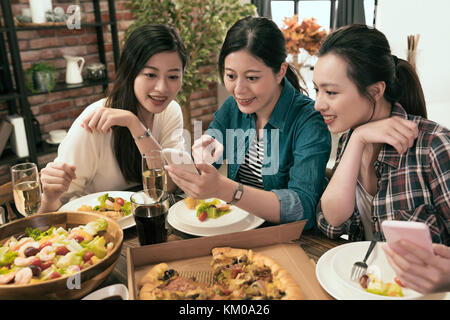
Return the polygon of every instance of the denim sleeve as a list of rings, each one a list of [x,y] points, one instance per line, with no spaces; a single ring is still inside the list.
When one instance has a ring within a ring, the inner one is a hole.
[[[287,189],[277,189],[273,190],[270,190],[276,194],[280,202],[280,212],[282,213],[280,216],[280,224],[286,223],[293,222],[304,219],[304,212],[302,204],[299,197],[297,193],[291,190]]]
[[[289,176],[288,189],[280,190],[275,192],[280,200],[281,213],[280,218],[280,222],[287,222],[304,219],[308,219],[305,230],[310,228],[315,225],[316,219],[315,214],[317,205],[326,184],[325,172],[326,166],[331,150],[331,136],[322,118],[319,113],[313,112],[296,130],[295,143],[293,151],[294,157],[294,161],[292,166],[289,171]]]

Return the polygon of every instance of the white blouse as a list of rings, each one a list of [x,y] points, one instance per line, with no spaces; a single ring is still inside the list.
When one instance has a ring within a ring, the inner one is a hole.
[[[104,134],[96,132],[91,133],[80,126],[84,118],[96,109],[104,105],[106,97],[88,106],[77,118],[72,125],[65,138],[58,148],[58,155],[54,162],[63,162],[76,166],[76,179],[73,180],[67,192],[61,197],[62,205],[73,198],[97,192],[121,190],[129,188],[137,184],[135,183],[126,183],[114,154],[112,132]],[[174,148],[184,150],[183,123],[183,118],[181,109],[177,102],[172,101],[163,112],[154,115],[154,119],[152,133],[153,136],[163,148]]]

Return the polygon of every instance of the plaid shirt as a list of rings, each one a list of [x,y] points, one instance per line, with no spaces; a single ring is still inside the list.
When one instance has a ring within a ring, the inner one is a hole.
[[[372,227],[374,231],[381,231],[380,224],[385,220],[401,220],[420,221],[425,223],[429,226],[433,242],[450,244],[450,133],[448,129],[424,118],[407,114],[400,105],[393,105],[391,115],[414,121],[418,124],[419,134],[413,146],[406,153],[399,155],[391,145],[384,144],[374,165],[378,181],[378,190],[371,205],[371,213]],[[351,241],[364,240],[365,236],[360,214],[355,203],[355,208],[351,217],[340,226],[335,227],[327,223],[319,204],[317,211],[317,221],[319,229],[331,238],[336,238],[343,234],[348,234]],[[338,147],[336,161],[333,172],[338,165],[353,129],[341,136]],[[384,234],[381,239],[385,241]]]

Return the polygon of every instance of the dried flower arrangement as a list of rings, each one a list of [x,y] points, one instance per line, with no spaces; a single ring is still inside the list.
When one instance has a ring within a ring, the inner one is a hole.
[[[283,21],[285,26],[281,29],[286,40],[286,48],[289,54],[298,54],[302,48],[312,55],[316,54],[322,41],[327,35],[327,31],[317,24],[315,18],[304,19],[300,25],[298,22],[298,16],[296,15],[290,18],[284,18]]]
[[[298,69],[304,64],[298,62],[298,56],[301,52],[302,49],[309,53],[311,56],[315,55],[318,51],[322,42],[328,34],[326,30],[322,28],[322,26],[318,25],[315,18],[304,19],[301,24],[299,24],[297,14],[289,18],[287,17],[283,19],[284,26],[281,29],[286,41],[286,47],[287,53],[294,56],[294,66]]]

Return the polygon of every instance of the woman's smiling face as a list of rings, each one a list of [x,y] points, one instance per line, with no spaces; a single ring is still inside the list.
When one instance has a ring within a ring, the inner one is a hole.
[[[147,62],[144,67],[135,79],[134,84],[134,92],[139,103],[143,108],[152,113],[160,113],[166,108],[171,101],[175,99],[182,84],[183,69],[181,60],[177,52],[162,52],[152,56]]]
[[[230,53],[226,56],[224,66],[224,83],[227,90],[235,99],[241,112],[248,114],[256,113],[257,114],[270,115],[278,99],[281,92],[281,88],[280,84],[284,74],[281,70],[279,74],[275,75],[270,67],[264,64],[262,60],[256,58],[244,49]]]
[[[358,90],[355,84],[348,76],[347,71],[348,65],[346,61],[337,55],[330,53],[319,58],[314,68],[314,73],[313,80],[316,93],[315,109],[321,113],[331,133],[339,133],[367,122],[371,117],[373,110],[373,106],[367,97],[362,96]]]

